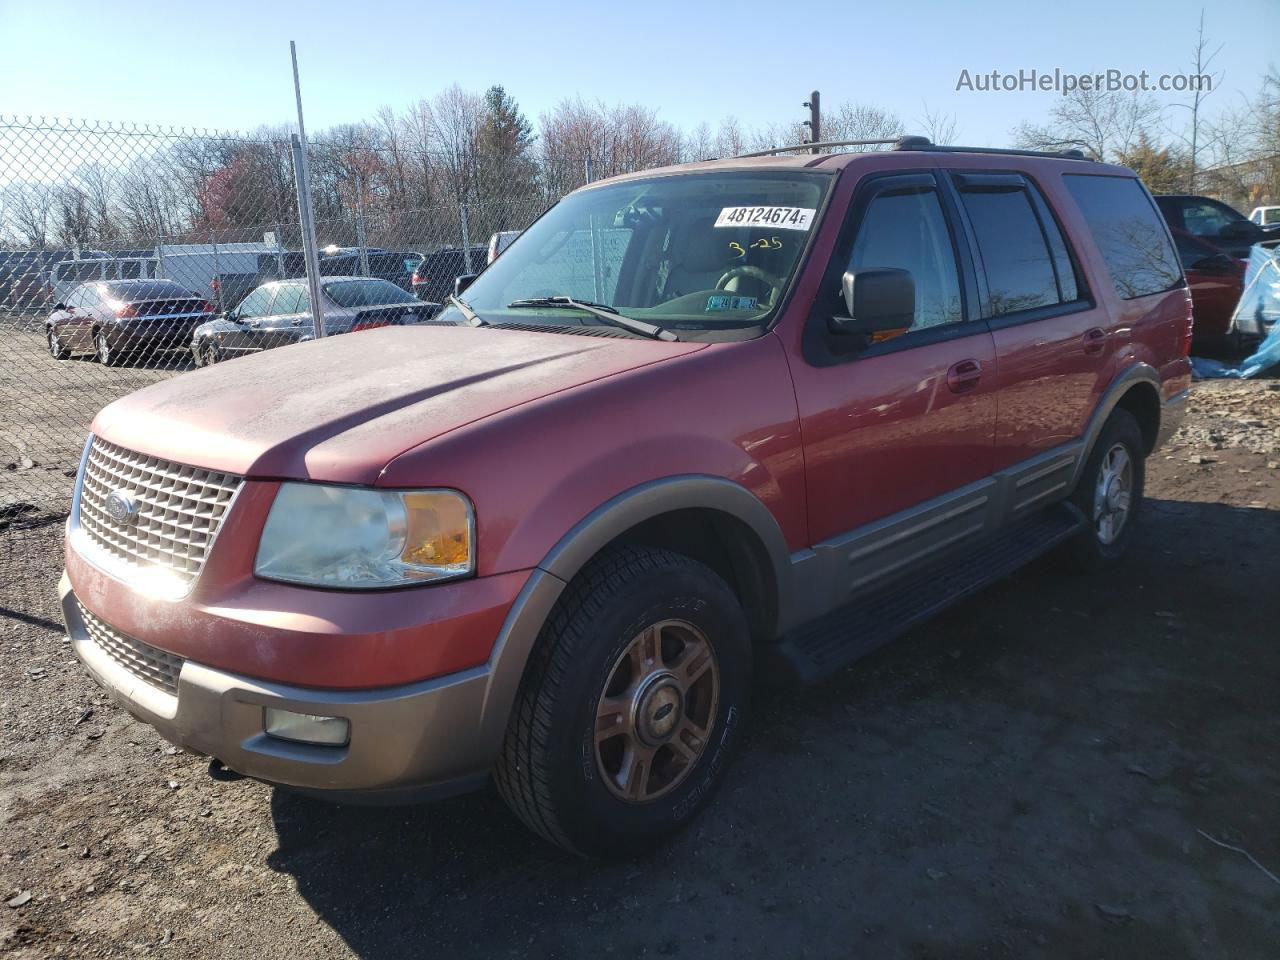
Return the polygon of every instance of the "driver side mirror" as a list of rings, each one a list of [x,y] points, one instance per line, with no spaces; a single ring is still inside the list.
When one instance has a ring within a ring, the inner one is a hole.
[[[1224,239],[1235,240],[1243,240],[1252,238],[1260,230],[1252,221],[1240,220],[1231,222],[1220,230],[1219,236]]]
[[[64,311],[68,309],[66,304],[62,302],[58,302],[54,304],[54,310],[60,311]]]
[[[478,274],[466,274],[455,277],[454,286],[454,295],[459,296],[473,283]]]
[[[859,334],[876,339],[874,335],[909,329],[915,319],[915,291],[913,277],[909,271],[893,268],[867,268],[843,273],[842,292],[847,315],[830,317],[829,328],[835,334],[844,335]]]

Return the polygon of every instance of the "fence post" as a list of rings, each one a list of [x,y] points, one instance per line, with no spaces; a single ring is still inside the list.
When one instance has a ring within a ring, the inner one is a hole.
[[[213,247],[213,253],[214,275],[212,283],[218,303],[217,304],[219,313],[225,312],[226,308],[222,288],[220,261],[218,246],[213,234],[211,230],[210,235],[210,241]]]
[[[309,173],[306,161],[306,153],[301,140],[297,134],[291,134],[291,141],[293,154],[298,203],[299,223],[307,275],[314,334],[317,339],[326,335],[320,289],[318,257],[310,192]]]
[[[471,257],[471,246],[469,234],[469,226],[466,202],[460,202],[459,206],[462,242],[466,272],[469,274],[473,272]]]
[[[309,175],[309,166],[297,55],[295,42],[290,40],[290,47],[299,132],[290,136],[294,159],[300,227],[306,265],[314,338],[324,338],[326,333],[320,288],[318,257],[316,247],[315,226],[311,202],[311,189]]]
[[[356,177],[356,233],[359,255],[361,274],[366,277],[370,276],[370,272],[364,219],[363,196],[363,180],[357,172]]]

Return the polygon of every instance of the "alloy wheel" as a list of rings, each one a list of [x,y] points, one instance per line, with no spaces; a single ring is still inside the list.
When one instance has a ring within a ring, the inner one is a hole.
[[[667,620],[649,626],[634,637],[616,659],[596,708],[594,740],[596,766],[606,786],[616,797],[635,804],[653,801],[676,788],[692,771],[708,745],[717,712],[720,689],[720,671],[714,650],[704,633],[686,620]]]
[[[1114,543],[1120,536],[1130,513],[1133,487],[1133,465],[1127,446],[1117,442],[1107,452],[1100,463],[1094,497],[1093,520],[1095,531],[1099,541],[1107,545]]]

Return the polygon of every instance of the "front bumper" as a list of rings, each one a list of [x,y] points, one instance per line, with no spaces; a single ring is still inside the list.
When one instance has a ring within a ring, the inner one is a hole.
[[[481,779],[489,759],[477,755],[476,729],[483,710],[488,670],[484,667],[404,686],[356,691],[314,689],[252,679],[187,660],[182,663],[174,695],[146,681],[91,636],[66,576],[61,583],[63,613],[73,649],[93,677],[132,715],[154,727],[166,740],[187,749],[216,757],[236,772],[269,782],[318,790],[373,791],[429,788]],[[344,747],[315,746],[273,738],[264,732],[264,711],[266,707],[345,718],[350,722],[350,740]]]
[[[111,651],[92,635],[66,573],[59,584],[62,609],[73,650],[95,680],[133,716],[155,728],[167,740],[186,749],[219,758],[230,769],[256,779],[349,800],[401,801],[459,792],[482,783],[500,748],[510,707],[538,627],[563,586],[561,581],[539,571],[529,580],[508,617],[488,663],[448,675],[398,686],[355,690],[320,689],[251,678],[188,659],[182,660],[171,692],[146,679],[127,657]],[[345,746],[315,746],[275,738],[264,732],[265,709],[270,707],[308,714],[343,717],[350,722],[350,739]]]

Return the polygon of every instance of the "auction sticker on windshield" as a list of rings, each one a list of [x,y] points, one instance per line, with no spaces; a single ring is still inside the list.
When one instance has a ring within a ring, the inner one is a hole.
[[[739,227],[766,226],[779,229],[808,230],[816,212],[816,208],[800,208],[780,206],[739,206],[722,208],[713,227]]]

